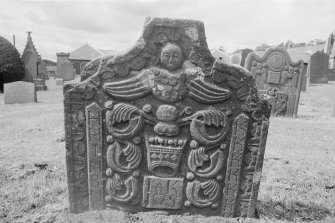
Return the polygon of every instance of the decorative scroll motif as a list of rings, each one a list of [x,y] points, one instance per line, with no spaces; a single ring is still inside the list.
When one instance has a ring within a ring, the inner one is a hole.
[[[210,207],[215,208],[219,205],[216,202],[220,199],[220,195],[221,189],[220,184],[215,180],[210,180],[203,182],[202,183],[196,180],[195,181],[189,182],[187,185],[186,192],[186,196],[188,200],[185,204],[187,206],[191,205],[188,202],[198,207],[205,207],[212,206]],[[200,195],[200,190],[207,197],[203,199]]]
[[[183,187],[183,178],[162,178],[145,176],[143,186],[143,201],[142,206],[148,208],[172,209],[180,209],[182,206],[182,201],[183,195],[182,191]]]
[[[185,20],[150,18],[145,22],[143,34],[135,46],[123,54],[104,56],[87,63],[84,69],[81,82],[70,88],[64,87],[66,139],[70,205],[71,212],[81,212],[89,209],[111,208],[134,212],[159,210],[173,214],[187,212],[208,215],[246,216],[253,217],[251,213],[255,205],[260,176],[261,165],[266,138],[264,126],[269,117],[271,108],[268,102],[258,97],[254,79],[250,73],[241,67],[230,65],[214,60],[208,49],[202,22]],[[282,72],[279,81],[283,80]],[[275,74],[273,80],[278,81]]]
[[[92,104],[86,107],[86,123],[87,145],[87,149],[88,171],[88,178],[89,200],[89,206],[90,210],[100,210],[104,208],[103,176],[102,148],[103,144],[102,140],[102,110],[96,103],[92,103]]]
[[[235,210],[236,206],[237,198],[236,194],[238,194],[239,190],[240,178],[242,170],[243,158],[245,150],[247,134],[248,134],[248,128],[249,120],[248,116],[244,114],[240,114],[237,118],[236,116],[233,126],[232,135],[229,152],[229,158],[228,156],[226,175],[224,193],[222,201],[223,205],[222,206],[222,212],[225,217],[234,217]]]

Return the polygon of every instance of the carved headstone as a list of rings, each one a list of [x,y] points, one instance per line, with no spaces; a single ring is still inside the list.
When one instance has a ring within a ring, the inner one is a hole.
[[[272,114],[275,116],[296,117],[299,103],[303,74],[304,64],[302,60],[296,63],[292,62],[290,57],[285,49],[279,47],[275,48],[269,48],[261,58],[254,53],[249,54],[246,60],[245,68],[250,71],[255,79],[259,94],[263,95],[272,105]]]
[[[259,98],[253,77],[245,69],[214,60],[207,46],[203,23],[198,21],[155,18],[147,18],[142,35],[134,47],[124,54],[115,56],[105,56],[92,61],[86,65],[82,75],[82,82],[75,85],[64,85],[64,98],[66,141],[66,156],[70,206],[70,211],[75,213],[108,208],[124,210],[132,212],[149,211],[161,211],[171,214],[180,214],[188,212],[192,214],[215,215],[230,217],[254,217],[269,122],[271,107],[267,101]]]
[[[70,61],[66,61],[64,62],[59,66],[59,70],[57,70],[58,74],[61,76],[64,81],[69,81],[74,79],[74,68],[73,64]]]
[[[16,82],[8,83],[4,85],[4,104],[27,103],[36,102],[37,100],[35,85],[34,83],[26,82],[22,81],[18,81]]]
[[[328,77],[329,69],[328,71],[329,61],[329,57],[326,53],[319,51],[318,51],[311,55],[309,65],[308,73],[310,80],[310,84],[323,83],[328,83]]]

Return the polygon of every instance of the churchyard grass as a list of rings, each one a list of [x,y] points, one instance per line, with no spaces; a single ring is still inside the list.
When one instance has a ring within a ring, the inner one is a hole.
[[[54,78],[47,81],[48,91],[41,91],[37,92],[38,103],[3,105],[3,93],[0,97],[0,222],[90,222],[96,218],[101,220],[110,216],[114,216],[114,222],[165,222],[169,219],[175,218],[177,222],[203,222],[205,218],[198,216],[182,216],[174,217],[143,213],[135,214],[126,214],[116,211],[90,212],[77,216],[68,213],[68,197],[66,176],[64,130],[64,120],[62,86],[56,86]],[[306,93],[302,92],[298,115],[298,119],[271,118],[258,204],[257,210],[260,220],[255,222],[299,222],[303,221],[335,223],[335,117],[331,117],[335,94],[335,81],[328,84],[311,86]],[[206,219],[206,223],[215,222],[226,222],[215,217]]]

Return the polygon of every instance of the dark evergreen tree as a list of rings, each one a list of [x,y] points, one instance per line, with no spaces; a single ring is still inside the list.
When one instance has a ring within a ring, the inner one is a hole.
[[[24,66],[22,61],[20,55],[16,49],[9,41],[4,38],[0,36],[0,92],[3,92],[3,87],[4,83],[7,83],[21,80],[24,76]]]

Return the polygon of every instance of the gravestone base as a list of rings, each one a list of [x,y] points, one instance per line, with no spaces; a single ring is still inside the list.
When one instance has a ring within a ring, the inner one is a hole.
[[[47,90],[47,86],[45,85],[36,85],[36,91],[46,91]]]

